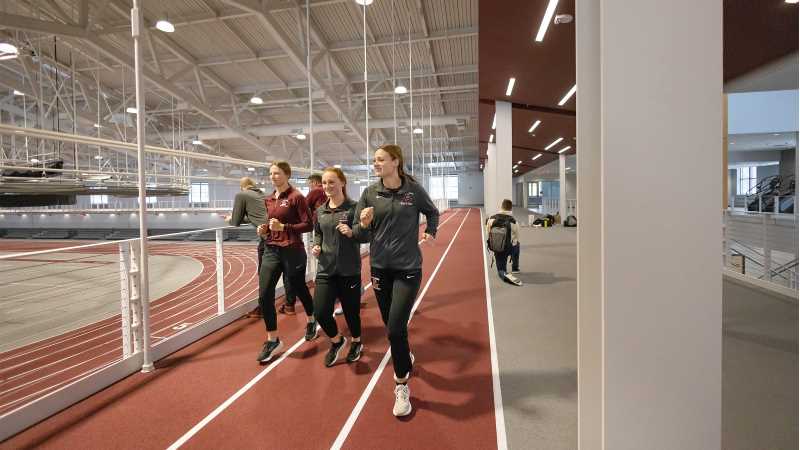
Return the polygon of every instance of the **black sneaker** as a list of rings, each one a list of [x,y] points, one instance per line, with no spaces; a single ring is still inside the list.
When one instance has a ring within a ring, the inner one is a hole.
[[[363,348],[362,342],[357,342],[353,341],[350,346],[348,353],[346,357],[346,362],[351,363],[359,360],[361,356]]]
[[[277,352],[283,348],[283,343],[279,339],[275,341],[269,341],[265,342],[262,349],[257,358],[258,363],[265,363],[271,360],[271,359]]]
[[[316,321],[311,321],[313,322],[307,322],[306,328],[305,339],[307,341],[311,341],[317,338],[317,325]]]
[[[332,343],[330,348],[328,352],[325,356],[324,361],[326,367],[330,367],[334,365],[338,361],[340,353],[344,346],[346,342],[346,338],[342,337],[339,343]]]

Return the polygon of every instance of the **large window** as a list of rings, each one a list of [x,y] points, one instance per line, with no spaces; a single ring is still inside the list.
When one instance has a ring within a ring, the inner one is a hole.
[[[444,176],[444,184],[443,181],[443,177],[439,176],[432,176],[429,180],[430,187],[429,194],[432,199],[439,199],[444,198],[444,194],[446,194],[446,198],[455,200],[458,199],[458,194],[459,184],[457,175]]]
[[[757,167],[739,167],[737,170],[737,195],[748,195],[757,183]]]
[[[96,208],[104,208],[108,206],[108,195],[90,195],[90,203],[91,207]]]
[[[189,202],[194,205],[201,204],[209,204],[209,184],[206,182],[191,183],[190,197]]]
[[[157,197],[155,196],[149,196],[147,197],[146,198],[146,204],[148,205],[152,205],[156,204],[157,200]],[[138,206],[139,203],[139,199],[140,198],[136,197],[136,202]]]
[[[538,182],[529,182],[528,185],[528,197],[536,197],[540,196],[540,183]]]

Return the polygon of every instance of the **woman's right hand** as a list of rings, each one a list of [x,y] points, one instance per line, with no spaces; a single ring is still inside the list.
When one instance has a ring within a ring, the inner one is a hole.
[[[374,216],[374,207],[367,207],[362,210],[360,214],[360,225],[363,227],[368,227],[372,223]]]
[[[321,247],[318,245],[314,245],[311,250],[313,256],[317,257],[320,255],[321,251]]]
[[[257,234],[260,236],[264,237],[268,235],[269,234],[268,230],[268,226],[265,224],[261,224],[263,225],[259,225],[257,229]]]

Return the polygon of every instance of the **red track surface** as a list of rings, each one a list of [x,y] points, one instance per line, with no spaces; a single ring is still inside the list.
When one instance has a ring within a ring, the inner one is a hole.
[[[410,384],[415,412],[401,421],[392,416],[393,390],[391,364],[385,369],[347,439],[343,448],[494,448],[496,441],[480,224],[478,210],[460,211],[441,227],[436,243],[424,245],[424,286],[462,221],[464,225],[410,323],[410,342],[417,361]],[[135,374],[1,444],[1,448],[166,448],[264,369],[253,360],[264,338],[263,322],[257,319],[242,319],[158,362],[155,374]],[[324,337],[298,348],[185,444],[184,448],[330,448],[389,347],[371,289],[366,294],[370,306],[362,311],[365,354],[358,363],[325,368],[321,359],[328,345]],[[288,348],[302,336],[304,316],[279,316],[279,328]]]

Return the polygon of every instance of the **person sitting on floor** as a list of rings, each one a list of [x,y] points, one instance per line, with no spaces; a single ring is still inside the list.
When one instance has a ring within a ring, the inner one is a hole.
[[[513,216],[512,211],[512,202],[507,199],[503,199],[501,206],[501,210],[487,220],[486,227],[488,237],[488,245],[490,250],[494,253],[499,277],[505,282],[519,286],[522,285],[522,281],[514,275],[519,273],[519,258],[520,254],[519,231],[519,226]],[[509,256],[512,258],[512,268],[511,273],[507,273],[507,264]]]

